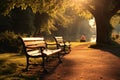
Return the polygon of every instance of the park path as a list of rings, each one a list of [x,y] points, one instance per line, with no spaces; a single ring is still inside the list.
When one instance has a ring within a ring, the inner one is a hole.
[[[84,45],[80,45],[73,48],[72,49],[71,53],[64,56],[62,60],[63,60],[63,63],[57,66],[57,67],[52,73],[45,76],[44,80],[120,80],[120,57],[117,56],[110,52],[101,50],[99,49],[88,48],[88,46],[91,44],[82,44]]]

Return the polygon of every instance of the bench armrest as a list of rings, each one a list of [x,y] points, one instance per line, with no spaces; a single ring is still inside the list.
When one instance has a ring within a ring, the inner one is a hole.
[[[46,43],[46,45],[57,45],[54,43]]]
[[[69,43],[70,45],[70,41],[63,41],[64,44]]]

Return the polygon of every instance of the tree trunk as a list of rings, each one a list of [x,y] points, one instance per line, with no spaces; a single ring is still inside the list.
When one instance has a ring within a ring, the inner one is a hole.
[[[112,27],[110,23],[110,17],[107,15],[103,13],[101,13],[103,14],[99,13],[95,15],[95,19],[97,28],[96,32],[97,30],[97,36],[96,43],[99,44],[110,44],[112,40],[111,39]]]

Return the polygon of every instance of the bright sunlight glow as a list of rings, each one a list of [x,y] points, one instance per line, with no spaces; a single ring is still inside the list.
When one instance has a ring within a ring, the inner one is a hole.
[[[95,19],[93,18],[89,20],[89,24],[93,30],[94,29],[96,32],[95,28],[96,30],[96,26]],[[92,36],[90,41],[92,42],[96,42],[96,35],[95,34],[93,35]]]
[[[92,28],[96,28],[96,26],[95,19],[93,18],[89,20],[89,24]]]

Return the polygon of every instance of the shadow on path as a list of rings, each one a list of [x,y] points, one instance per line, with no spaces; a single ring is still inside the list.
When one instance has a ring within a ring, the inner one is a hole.
[[[102,45],[100,46],[92,45],[88,48],[99,49],[100,50],[109,52],[116,56],[120,57],[120,46],[108,46]]]
[[[54,71],[51,72],[53,73],[47,74],[48,75],[44,76],[44,80],[120,80],[120,63],[119,65],[120,60],[118,56],[120,56],[118,55],[117,56],[118,53],[117,49],[113,50],[115,49],[110,49],[104,48],[100,49],[100,48],[95,49],[91,48],[87,48],[91,45],[89,44],[85,44],[83,45],[77,46],[74,48],[72,50],[70,54],[64,56],[63,59],[63,63],[58,66],[57,67]],[[116,54],[114,55],[112,54]],[[116,57],[115,55],[116,55],[117,55]]]

